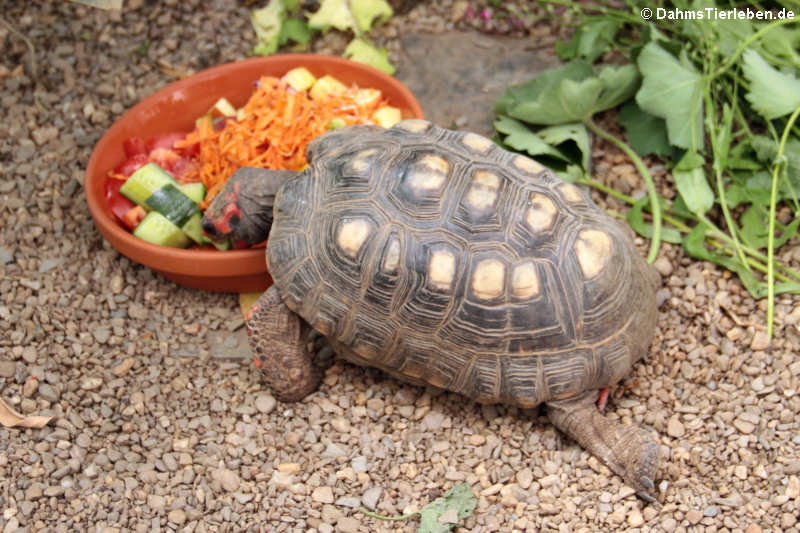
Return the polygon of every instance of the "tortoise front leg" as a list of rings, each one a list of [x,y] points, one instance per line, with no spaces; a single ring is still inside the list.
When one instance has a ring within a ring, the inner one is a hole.
[[[259,299],[254,305],[247,327],[255,365],[260,369],[265,380],[278,400],[288,402],[299,401],[317,388],[321,378],[321,371],[313,364],[311,355],[308,351],[300,317],[290,310],[281,299],[276,287],[272,285]]]
[[[590,390],[576,397],[547,402],[548,416],[555,426],[575,440],[633,487],[641,498],[647,501],[655,501],[655,478],[660,462],[660,448],[658,442],[647,432],[636,426],[625,425],[608,419],[599,412],[595,403],[598,395],[596,390]]]

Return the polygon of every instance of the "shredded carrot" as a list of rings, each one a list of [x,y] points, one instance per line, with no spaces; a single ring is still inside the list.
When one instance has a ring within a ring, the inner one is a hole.
[[[261,78],[258,87],[244,107],[243,116],[236,120],[227,120],[222,129],[216,129],[210,121],[200,121],[198,127],[174,146],[181,148],[199,144],[198,169],[187,175],[187,179],[202,182],[206,187],[206,196],[200,207],[205,209],[230,176],[240,167],[251,166],[273,169],[299,170],[307,166],[306,149],[309,142],[327,131],[332,118],[341,119],[345,125],[373,123],[370,118],[376,109],[385,103],[383,98],[366,105],[357,101],[355,87],[320,100],[313,100],[306,91],[295,92],[284,80],[266,76]]]

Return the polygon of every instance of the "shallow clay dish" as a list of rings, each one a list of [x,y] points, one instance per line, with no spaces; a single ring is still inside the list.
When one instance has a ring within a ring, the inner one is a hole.
[[[254,90],[253,82],[264,75],[281,76],[294,67],[305,66],[317,77],[330,74],[347,84],[356,84],[361,87],[380,89],[391,105],[401,109],[405,118],[424,118],[418,101],[407,88],[395,79],[371,67],[339,57],[309,54],[286,54],[244,60],[207,69],[163,88],[136,105],[115,122],[95,146],[87,167],[84,186],[89,209],[98,229],[105,239],[120,252],[134,261],[150,267],[168,279],[185,286],[219,292],[252,292],[264,290],[272,283],[266,269],[265,249],[257,249],[220,251],[203,249],[179,249],[159,246],[140,240],[124,229],[111,212],[105,201],[105,183],[108,172],[124,160],[123,141],[133,136],[145,138],[161,133],[192,130],[196,118],[204,114],[220,97],[225,97],[236,107],[244,105]]]

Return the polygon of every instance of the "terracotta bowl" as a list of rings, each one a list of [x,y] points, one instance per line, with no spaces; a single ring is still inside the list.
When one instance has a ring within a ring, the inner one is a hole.
[[[115,122],[95,146],[87,167],[84,186],[89,209],[100,233],[117,250],[134,261],[150,267],[168,279],[184,286],[218,292],[254,292],[266,289],[272,283],[266,268],[265,249],[219,251],[204,249],[178,249],[155,245],[136,238],[119,223],[106,204],[104,187],[108,172],[124,160],[123,140],[135,136],[145,138],[162,133],[193,130],[195,119],[203,114],[221,97],[225,97],[236,107],[244,105],[254,90],[253,82],[264,75],[281,76],[293,67],[304,66],[318,77],[329,74],[348,84],[381,90],[391,105],[401,109],[405,118],[424,118],[417,100],[407,88],[395,79],[371,67],[339,57],[309,54],[287,54],[255,58],[213,67],[162,88],[136,105]]]

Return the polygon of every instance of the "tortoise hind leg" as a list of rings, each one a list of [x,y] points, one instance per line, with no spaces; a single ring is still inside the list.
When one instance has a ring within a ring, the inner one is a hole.
[[[658,442],[649,434],[639,427],[625,425],[611,420],[602,415],[596,408],[597,390],[590,390],[572,398],[547,402],[548,415],[554,425],[575,440],[596,457],[602,461],[636,491],[641,498],[647,501],[655,501],[655,476],[658,470],[660,459],[660,448]]]
[[[313,363],[311,355],[308,351],[300,317],[290,310],[281,299],[276,287],[272,286],[261,296],[252,309],[252,313],[247,325],[249,338],[255,365],[260,369],[265,380],[278,400],[288,402],[299,401],[317,388],[321,378],[321,372]]]

